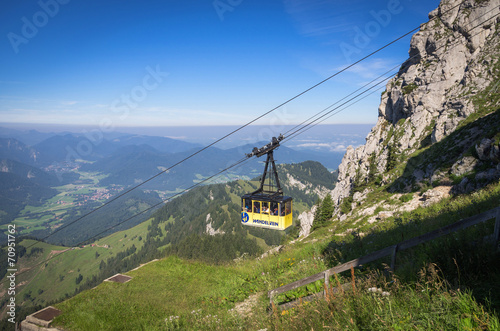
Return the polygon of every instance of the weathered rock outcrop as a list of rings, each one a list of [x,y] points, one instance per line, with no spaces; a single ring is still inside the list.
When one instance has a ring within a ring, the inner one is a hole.
[[[348,197],[353,201],[354,189],[370,183],[376,185],[389,185],[389,191],[409,192],[423,183],[455,184],[458,190],[468,183],[456,184],[460,177],[475,171],[480,178],[494,179],[500,176],[499,127],[499,56],[499,22],[500,0],[443,0],[437,9],[429,13],[429,19],[412,38],[409,53],[409,59],[403,63],[398,73],[389,81],[381,98],[378,121],[366,138],[366,144],[356,149],[349,147],[339,167],[338,183],[332,193],[332,197],[337,207]],[[340,208],[336,208],[336,213],[340,214]]]
[[[299,237],[307,237],[310,233],[313,224],[315,212],[316,212],[317,206],[313,206],[313,207],[310,211],[306,211],[302,213],[298,216],[298,220],[300,221],[300,226]]]

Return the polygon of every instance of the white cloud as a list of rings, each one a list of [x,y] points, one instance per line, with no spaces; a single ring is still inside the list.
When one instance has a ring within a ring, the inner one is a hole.
[[[327,150],[331,152],[344,152],[348,148],[344,144],[336,142],[331,142],[329,143],[305,143],[296,145],[297,148],[318,149]]]
[[[373,79],[388,71],[393,70],[397,70],[400,65],[401,61],[397,60],[382,58],[373,58],[357,64],[347,70],[347,72],[352,73],[364,79]],[[337,68],[334,70],[339,70],[343,68]]]
[[[78,101],[61,101],[60,104],[64,106],[70,106],[74,105],[78,103]]]
[[[339,32],[343,32],[351,29],[354,24],[354,18],[360,17],[360,12],[358,4],[362,4],[362,0],[352,0],[345,4],[341,1],[321,0],[284,0],[285,9],[288,14],[293,18],[300,33],[307,36],[323,36],[327,35],[331,36]]]

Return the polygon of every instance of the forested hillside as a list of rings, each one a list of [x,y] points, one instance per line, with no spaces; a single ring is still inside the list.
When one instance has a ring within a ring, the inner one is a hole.
[[[0,188],[0,224],[5,224],[11,222],[26,205],[38,206],[45,200],[50,198],[57,194],[56,190],[15,174],[7,172],[0,172],[0,181],[2,184]]]
[[[276,231],[243,226],[240,221],[241,217],[241,204],[240,197],[244,194],[254,191],[258,186],[258,181],[238,181],[225,184],[210,185],[197,188],[170,202],[160,210],[154,214],[153,225],[160,226],[166,231],[166,235],[162,241],[163,245],[169,245],[166,252],[176,254],[182,257],[196,258],[209,262],[220,262],[236,258],[244,253],[254,255],[262,251],[264,247],[279,244],[284,234]],[[320,164],[316,162],[307,161],[302,163],[289,165],[278,165],[278,176],[284,179],[282,184],[286,195],[292,196],[294,200],[294,219],[301,212],[312,207],[320,193],[332,188],[335,176]],[[196,245],[190,245],[196,241],[200,243]],[[211,254],[215,251],[221,252],[218,254]],[[295,179],[290,182],[290,177]]]
[[[114,232],[130,228],[148,219],[150,211],[133,218],[131,217],[161,202],[157,193],[153,192],[146,193],[140,190],[136,190],[125,196],[117,200],[116,203],[112,203],[94,212],[94,209],[100,206],[100,203],[93,202],[89,202],[81,207],[73,209],[66,214],[62,220],[63,224],[73,222],[83,215],[90,214],[81,221],[52,234],[52,229],[34,231],[29,235],[41,238],[48,236],[47,242],[67,246],[73,246],[81,243],[85,243],[90,237],[92,241],[106,236]],[[123,221],[132,218],[124,223]]]

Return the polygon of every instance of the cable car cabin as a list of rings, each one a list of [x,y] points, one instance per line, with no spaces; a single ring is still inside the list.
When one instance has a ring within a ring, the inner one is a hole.
[[[259,194],[247,194],[242,196],[242,209],[241,220],[244,225],[253,226],[278,230],[284,230],[292,225],[292,198],[287,196],[271,196]]]
[[[253,226],[278,230],[284,230],[293,224],[292,208],[292,198],[288,196],[284,196],[282,188],[281,188],[273,155],[273,151],[279,147],[279,143],[285,138],[281,135],[277,138],[273,136],[272,142],[259,149],[255,147],[251,153],[246,155],[249,158],[255,156],[259,157],[265,155],[267,155],[264,171],[260,181],[260,186],[256,191],[242,196],[242,208],[241,221],[243,225]]]

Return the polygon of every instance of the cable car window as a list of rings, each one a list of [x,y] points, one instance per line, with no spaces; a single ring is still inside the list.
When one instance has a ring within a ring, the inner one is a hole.
[[[271,202],[271,206],[270,211],[271,215],[279,216],[277,215],[279,215],[278,208],[278,203],[276,202]]]
[[[244,212],[248,212],[251,211],[251,207],[250,209],[251,204],[251,200],[249,199],[242,199],[242,209]]]
[[[292,209],[290,208],[292,207],[291,205],[291,201],[287,201],[285,205],[285,215],[291,214],[290,213]]]
[[[269,213],[269,209],[268,202],[262,202],[262,213],[266,213],[267,214]]]
[[[258,201],[254,201],[253,204],[253,212],[256,213],[260,213],[260,202]]]

